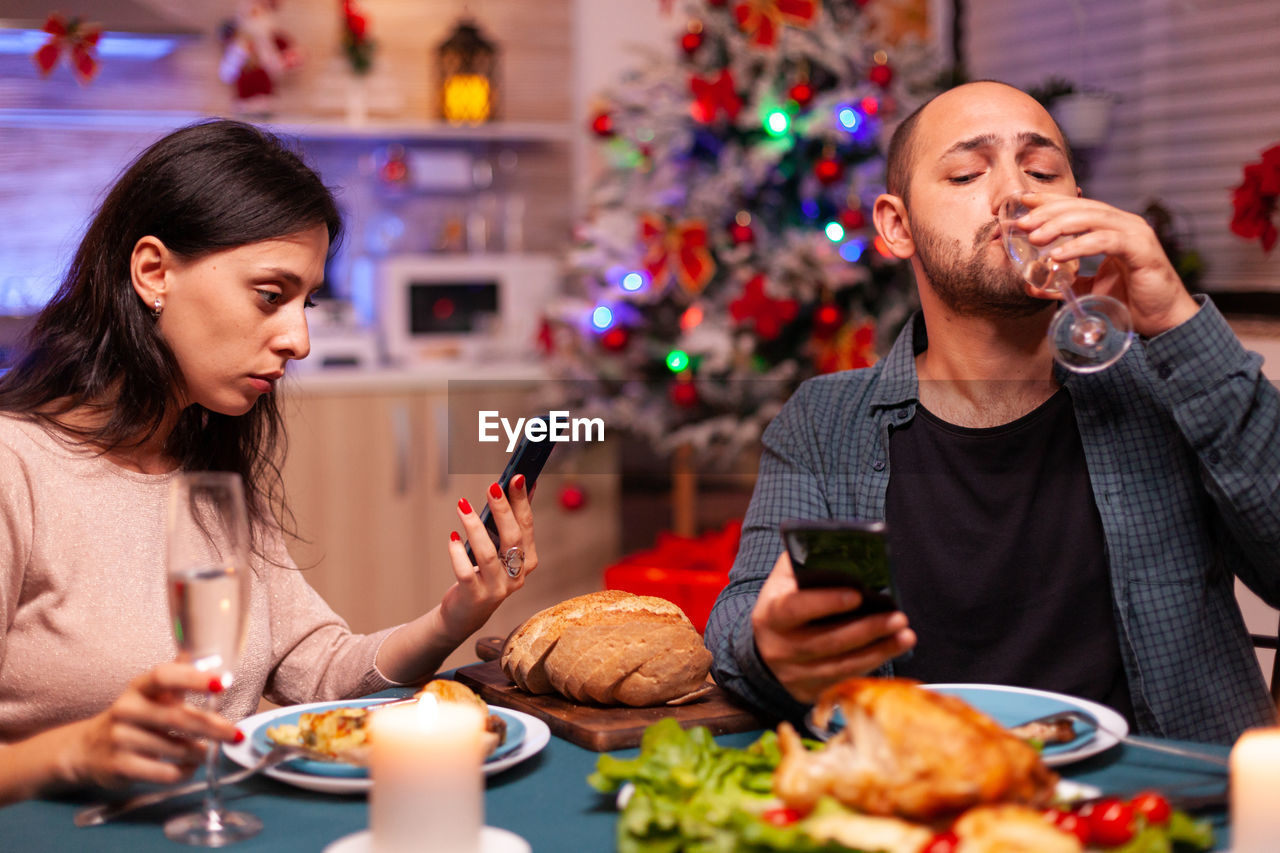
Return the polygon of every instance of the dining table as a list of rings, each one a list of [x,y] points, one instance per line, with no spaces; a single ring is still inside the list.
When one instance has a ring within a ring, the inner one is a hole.
[[[543,750],[487,779],[484,801],[485,825],[502,828],[523,838],[534,851],[605,851],[617,849],[618,813],[613,795],[597,792],[586,782],[601,755],[553,735]],[[155,850],[176,850],[180,845],[166,839],[161,828],[168,817],[198,807],[200,794],[135,811],[98,826],[77,828],[72,821],[77,811],[100,798],[85,793],[29,800],[0,808],[0,851],[127,853]],[[232,846],[239,853],[301,851],[321,851],[338,840],[369,828],[369,802],[364,794],[334,794],[303,790],[260,774],[223,790],[227,806],[256,815],[264,823],[260,834]],[[1101,753],[1054,769],[1064,778],[1097,788],[1104,793],[1125,796],[1144,790],[1162,790],[1174,796],[1210,795],[1224,791],[1227,779],[1225,769],[1206,762],[1120,743]],[[1228,812],[1224,803],[1196,815],[1213,823],[1216,850],[1229,850]],[[759,737],[761,730],[720,735],[715,739],[722,745],[744,747]],[[1160,741],[1227,757],[1229,747],[1174,741]],[[423,850],[430,850],[431,826],[422,826]],[[631,748],[610,753],[622,757],[634,756],[639,749]],[[389,690],[375,696],[403,696],[407,691]]]

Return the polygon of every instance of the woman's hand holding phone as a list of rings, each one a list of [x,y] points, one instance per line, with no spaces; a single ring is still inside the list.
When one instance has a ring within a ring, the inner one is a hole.
[[[453,532],[449,546],[449,554],[456,581],[446,592],[441,602],[440,613],[446,635],[459,643],[480,628],[507,597],[523,586],[529,574],[536,570],[538,562],[533,526],[533,515],[526,476],[517,473],[505,491],[496,481],[489,487],[487,497],[487,514],[497,529],[497,542],[492,539],[484,521],[465,498],[459,501],[456,512],[466,536]],[[510,554],[514,550],[522,552],[522,556]]]
[[[859,617],[847,617],[862,604],[862,595],[854,589],[828,588],[799,589],[789,555],[783,551],[762,587],[751,617],[757,651],[774,676],[799,701],[812,703],[825,688],[844,679],[867,674],[914,647],[917,638],[900,611],[878,612]]]

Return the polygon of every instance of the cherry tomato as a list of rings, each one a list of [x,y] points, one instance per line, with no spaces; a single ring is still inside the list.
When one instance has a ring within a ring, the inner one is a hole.
[[[954,853],[958,848],[959,842],[959,838],[954,831],[947,831],[936,834],[918,853]]]
[[[1051,808],[1044,812],[1045,817],[1053,826],[1066,833],[1071,834],[1078,838],[1082,846],[1087,846],[1090,842],[1090,834],[1088,822],[1077,813]]]
[[[1132,806],[1117,799],[1111,798],[1084,805],[1077,814],[1087,822],[1092,843],[1106,847],[1118,846],[1131,840],[1134,834],[1135,813]]]
[[[1169,801],[1157,792],[1140,792],[1129,801],[1135,813],[1143,817],[1149,825],[1162,825],[1168,822],[1173,812]]]
[[[792,808],[780,807],[767,810],[761,814],[762,819],[775,826],[783,827],[788,826],[798,821],[803,815],[797,810]]]

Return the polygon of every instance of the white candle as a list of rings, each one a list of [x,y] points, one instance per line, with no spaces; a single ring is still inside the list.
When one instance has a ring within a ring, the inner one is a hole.
[[[1280,801],[1276,798],[1280,789],[1280,728],[1266,728],[1247,731],[1237,741],[1230,754],[1230,814],[1233,853],[1274,853],[1280,849]]]
[[[371,761],[370,824],[374,853],[405,853],[430,849],[442,853],[478,853],[484,818],[483,736],[484,716],[478,707],[436,701],[432,695],[417,703],[374,711],[370,720]]]

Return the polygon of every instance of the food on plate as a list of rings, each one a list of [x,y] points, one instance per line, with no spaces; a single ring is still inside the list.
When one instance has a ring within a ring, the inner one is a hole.
[[[430,695],[442,702],[452,702],[475,705],[485,716],[485,754],[490,755],[505,742],[507,732],[506,722],[501,716],[489,712],[488,704],[467,686],[457,681],[446,679],[434,679],[422,687],[414,696],[419,699],[425,695]]]
[[[778,734],[769,730],[746,748],[720,746],[705,727],[682,728],[674,719],[665,719],[646,728],[639,755],[631,759],[602,754],[588,783],[601,792],[619,792],[618,847],[619,851],[732,850],[736,853],[836,853],[842,851],[889,853],[1053,853],[1084,850],[1113,852],[1210,850],[1215,843],[1210,823],[1192,820],[1149,791],[1136,796],[1119,810],[1109,800],[1075,809],[1065,802],[1043,810],[1015,803],[991,803],[928,821],[866,814],[825,795],[810,810],[789,806],[773,793],[782,756]],[[805,740],[803,748],[822,753],[831,747]]]
[[[912,680],[886,678],[854,678],[829,688],[821,695],[814,711],[815,724],[826,728],[837,706],[844,715],[846,726],[828,740],[826,750],[806,750],[794,728],[784,722],[778,730],[782,757],[773,786],[786,805],[810,811],[821,797],[830,795],[845,805],[867,814],[930,820],[984,804],[1013,803],[1044,808],[1050,803],[1058,777],[1044,765],[1037,750],[1010,734],[1004,727],[958,698],[924,689]]]
[[[1071,719],[1063,717],[1053,720],[1038,720],[1008,729],[1009,733],[1021,740],[1042,746],[1069,743],[1077,737],[1074,725]]]
[[[532,694],[558,693],[576,701],[609,705],[648,706],[683,700],[705,689],[712,656],[691,622],[679,607],[664,599],[611,590],[574,597],[535,614],[514,630],[504,643],[499,662],[503,671],[518,687]]]
[[[371,708],[363,707],[339,707],[319,712],[305,712],[301,714],[296,724],[282,724],[267,729],[267,739],[277,744],[300,746],[309,750],[315,758],[341,761],[362,766],[368,763],[369,749],[367,724]]]
[[[273,743],[306,747],[317,758],[365,766],[369,759],[369,719],[381,705],[340,707],[318,712],[303,712],[295,724],[283,724],[267,728],[266,737]],[[430,694],[436,701],[475,704],[485,713],[485,737],[486,755],[490,755],[506,740],[506,722],[498,715],[489,713],[488,705],[468,687],[456,681],[437,679],[427,683],[413,696],[414,700]]]

